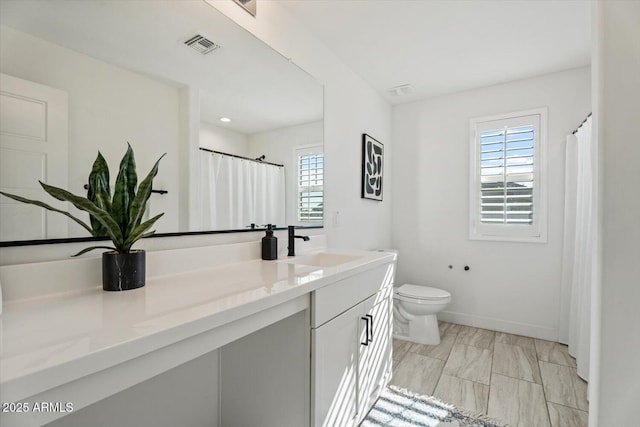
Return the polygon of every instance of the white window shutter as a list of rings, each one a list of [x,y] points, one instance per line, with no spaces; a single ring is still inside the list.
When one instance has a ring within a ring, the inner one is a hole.
[[[299,222],[311,222],[318,223],[323,221],[324,199],[323,185],[324,177],[324,156],[322,152],[318,152],[304,153],[305,149],[297,155],[298,180],[297,205],[297,218]]]
[[[492,240],[546,241],[546,205],[544,197],[546,190],[543,179],[545,166],[543,157],[545,140],[546,109],[509,114],[471,120],[471,143],[470,220],[470,239]]]

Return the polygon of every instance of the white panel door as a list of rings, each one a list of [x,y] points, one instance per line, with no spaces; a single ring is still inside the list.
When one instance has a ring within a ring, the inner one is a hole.
[[[0,190],[32,199],[37,199],[61,209],[68,209],[67,204],[57,201],[43,191],[38,182],[39,180],[58,187],[68,188],[68,95],[64,91],[4,74],[0,74]],[[0,195],[0,240],[4,241],[68,237],[68,219],[62,215],[34,206],[20,203]]]

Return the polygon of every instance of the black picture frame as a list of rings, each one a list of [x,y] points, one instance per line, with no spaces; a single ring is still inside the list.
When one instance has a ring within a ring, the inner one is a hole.
[[[255,17],[257,13],[257,0],[233,0],[234,2],[240,6],[246,11],[250,14]]]
[[[367,199],[379,201],[383,201],[383,180],[384,158],[384,148],[383,144],[367,134],[362,134],[362,174],[361,197]]]

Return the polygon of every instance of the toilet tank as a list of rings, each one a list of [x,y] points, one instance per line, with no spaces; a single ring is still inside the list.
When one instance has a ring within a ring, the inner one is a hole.
[[[380,252],[391,253],[395,254],[394,260],[393,263],[393,271],[392,284],[395,288],[395,283],[397,266],[397,262],[399,251],[396,249],[378,249],[375,251]]]

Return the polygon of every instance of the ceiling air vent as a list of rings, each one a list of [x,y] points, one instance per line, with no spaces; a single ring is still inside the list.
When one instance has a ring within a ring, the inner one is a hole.
[[[210,40],[201,34],[197,34],[184,41],[185,45],[193,49],[203,55],[205,55],[214,51],[221,47],[221,46]]]
[[[407,95],[413,92],[413,86],[409,84],[405,84],[397,86],[396,86],[392,88],[387,91],[393,96],[402,96]]]

